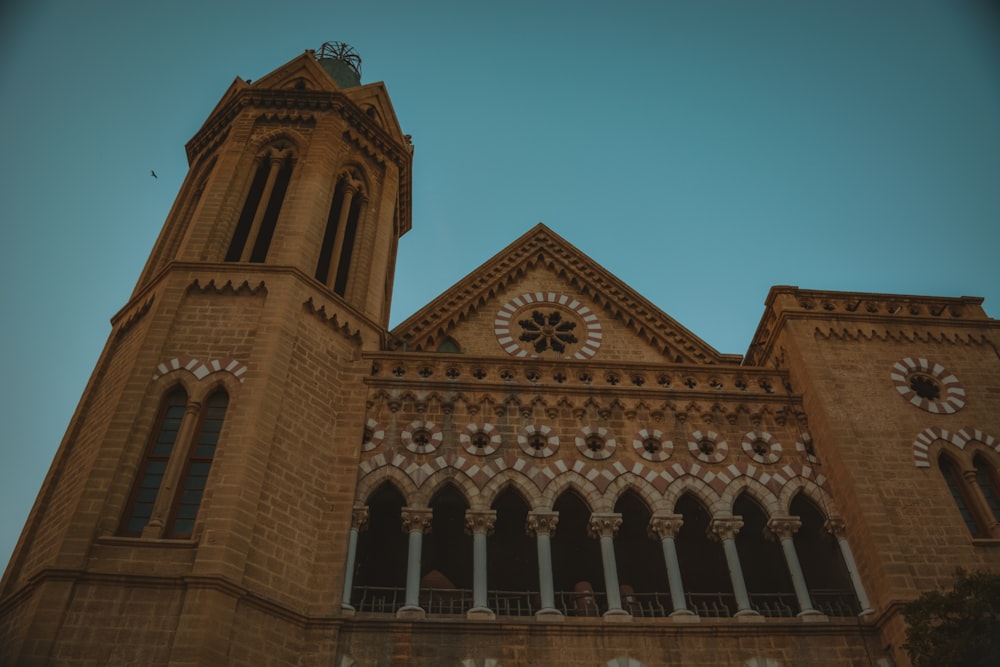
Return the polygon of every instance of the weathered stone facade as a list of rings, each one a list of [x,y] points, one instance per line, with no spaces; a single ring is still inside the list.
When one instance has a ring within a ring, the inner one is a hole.
[[[129,303],[121,311],[0,586],[0,663],[15,665],[564,665],[906,665],[901,605],[924,591],[948,585],[955,567],[1000,569],[1000,528],[995,501],[1000,492],[1000,329],[975,299],[822,292],[775,286],[747,356],[721,354],[541,224],[391,331],[387,327],[396,245],[410,226],[410,149],[382,84],[335,84],[329,63],[309,52],[252,84],[237,79],[188,147],[191,170]]]

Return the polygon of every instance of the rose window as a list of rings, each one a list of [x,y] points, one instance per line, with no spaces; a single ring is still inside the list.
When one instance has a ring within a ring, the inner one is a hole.
[[[603,337],[602,327],[597,315],[582,302],[568,295],[551,292],[534,292],[522,294],[513,298],[499,309],[494,320],[494,332],[501,348],[510,355],[517,357],[538,357],[543,354],[583,360],[592,358],[600,347]]]
[[[912,358],[908,357],[894,363],[890,374],[892,382],[900,395],[914,406],[932,413],[943,414],[952,414],[963,408],[966,402],[966,393],[956,376],[940,364],[925,358]]]
[[[609,433],[607,429],[602,427],[592,427],[588,426],[581,429],[575,439],[575,443],[579,452],[589,459],[601,460],[609,458],[613,453],[616,448],[616,443],[613,437]]]
[[[719,435],[713,431],[702,432],[696,431],[689,437],[688,446],[689,450],[693,456],[697,459],[707,463],[718,463],[726,458],[728,450],[728,445],[725,440],[721,439]]]
[[[468,424],[459,434],[459,441],[465,451],[472,455],[479,456],[484,456],[492,454],[501,446],[502,440],[500,433],[494,425],[487,423],[485,424]]]
[[[664,433],[657,429],[644,429],[639,430],[633,437],[632,440],[633,447],[636,453],[643,458],[650,461],[664,461],[671,456],[673,449],[673,443],[668,439],[666,439]]]
[[[536,310],[531,313],[530,319],[518,320],[522,330],[519,340],[528,343],[537,354],[550,349],[558,353],[565,353],[567,344],[574,344],[579,342],[573,332],[577,325],[576,322],[564,318],[560,311],[554,310],[546,312]]]

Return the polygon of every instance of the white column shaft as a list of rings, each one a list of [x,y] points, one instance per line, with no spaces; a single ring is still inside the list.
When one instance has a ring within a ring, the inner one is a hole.
[[[673,611],[687,611],[675,542],[673,537],[668,536],[663,538],[661,542],[663,550],[667,571]]]
[[[420,529],[409,531],[407,571],[406,580],[405,605],[408,607],[417,607],[419,602],[419,589],[421,560],[422,538],[423,534]]]
[[[839,545],[857,597],[862,610],[862,614],[870,613],[872,608],[859,573],[851,548],[846,538],[838,537]]]
[[[621,610],[622,606],[615,558],[613,538],[611,535],[601,535],[600,542],[604,575],[607,594],[608,610]]]
[[[788,536],[781,539],[781,544],[792,581],[794,589],[800,609],[800,612],[804,613],[814,611],[794,544],[792,537]]]
[[[541,605],[542,609],[551,609],[555,607],[554,595],[552,561],[551,563],[551,550],[550,537],[548,533],[539,532],[536,537],[536,541],[538,561]]]
[[[478,531],[473,534],[474,560],[474,573],[473,606],[476,608],[487,608],[487,536],[485,532]]]
[[[354,571],[356,559],[356,553],[359,528],[352,527],[349,533],[349,537],[347,557],[347,562],[344,577],[342,604],[345,606],[350,606],[350,600],[352,592]]]
[[[743,575],[736,545],[734,539],[728,538],[722,540],[725,555],[737,603],[738,611],[747,611],[752,609],[750,603],[749,597]]]

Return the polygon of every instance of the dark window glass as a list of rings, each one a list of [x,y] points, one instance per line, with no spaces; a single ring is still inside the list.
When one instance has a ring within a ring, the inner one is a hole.
[[[174,502],[174,506],[168,526],[167,537],[184,538],[190,537],[193,529],[214,455],[216,441],[223,422],[228,404],[228,396],[225,391],[220,390],[207,399],[202,409],[199,422]]]
[[[139,536],[150,519],[154,503],[160,489],[167,461],[173,450],[184,414],[186,408],[187,396],[183,389],[177,388],[164,398],[154,433],[141,466],[137,480],[131,494],[121,532],[125,535]]]
[[[975,516],[968,503],[955,464],[946,457],[941,455],[938,463],[942,475],[966,525],[971,534],[978,536],[981,531]]]

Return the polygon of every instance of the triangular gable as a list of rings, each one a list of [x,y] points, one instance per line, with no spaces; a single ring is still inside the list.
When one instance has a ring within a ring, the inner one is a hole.
[[[254,82],[251,87],[260,89],[275,90],[286,89],[309,90],[338,91],[338,87],[330,76],[317,61],[312,50],[306,52]]]
[[[547,356],[599,360],[603,358],[644,362],[696,364],[740,364],[740,355],[722,355],[542,223],[538,225],[395,328],[392,333],[398,345],[412,351],[434,351],[447,349],[452,340],[463,350],[477,355],[526,357]],[[560,344],[559,327],[565,327],[566,339]]]
[[[396,140],[406,144],[408,142],[403,133],[397,117],[391,103],[384,82],[375,82],[342,90],[343,94],[353,102],[382,128],[391,134]]]

